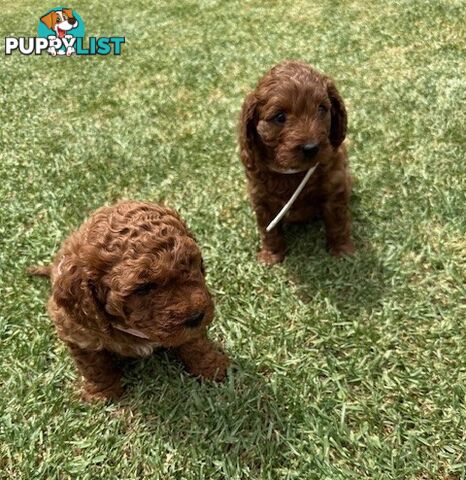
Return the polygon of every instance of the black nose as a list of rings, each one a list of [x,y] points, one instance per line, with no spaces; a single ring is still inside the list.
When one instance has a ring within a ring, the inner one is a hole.
[[[68,18],[68,23],[71,25],[73,25],[78,22],[77,21],[74,17],[69,17],[71,18]]]
[[[198,327],[201,323],[204,317],[204,312],[196,312],[187,319],[184,323],[186,327],[190,328],[194,328]]]
[[[319,145],[315,143],[308,143],[310,144],[305,144],[302,148],[305,157],[309,159],[312,158],[318,153],[319,149]]]

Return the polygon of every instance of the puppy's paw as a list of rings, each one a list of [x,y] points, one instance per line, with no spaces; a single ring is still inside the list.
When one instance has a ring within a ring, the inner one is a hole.
[[[257,260],[264,265],[272,266],[283,261],[285,257],[285,252],[272,252],[268,250],[262,249],[257,255]]]
[[[350,240],[345,243],[336,245],[333,245],[329,246],[329,248],[331,255],[336,257],[340,257],[348,255],[353,255],[355,252],[355,247],[352,241]]]
[[[96,384],[89,382],[85,382],[82,389],[81,394],[81,398],[85,401],[90,403],[116,401],[122,396],[123,392],[123,388],[121,384],[120,379],[109,386],[104,386]]]
[[[201,369],[200,374],[202,378],[218,382],[222,382],[226,377],[228,368],[230,364],[229,358],[224,354],[220,352],[214,352],[208,364],[204,365]]]
[[[212,351],[207,354],[198,365],[190,369],[191,374],[202,379],[219,382],[222,382],[226,377],[228,368],[230,364],[230,360],[224,353],[217,351]]]

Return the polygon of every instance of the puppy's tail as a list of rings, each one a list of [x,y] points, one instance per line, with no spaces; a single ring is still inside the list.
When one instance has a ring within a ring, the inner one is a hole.
[[[51,265],[47,265],[49,266],[35,266],[27,268],[27,273],[32,276],[36,276],[49,277],[51,276]]]

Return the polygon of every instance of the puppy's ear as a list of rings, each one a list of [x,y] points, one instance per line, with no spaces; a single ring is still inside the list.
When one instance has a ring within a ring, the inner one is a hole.
[[[107,332],[110,327],[110,318],[105,311],[105,293],[100,281],[93,273],[91,268],[82,261],[82,256],[78,257],[75,253],[67,252],[63,257],[59,265],[59,273],[54,282],[53,291],[52,295],[56,304],[64,309],[77,324],[82,327]]]
[[[257,140],[256,124],[257,118],[257,109],[258,101],[256,95],[252,91],[246,98],[242,106],[242,109],[240,117],[239,134],[240,152],[241,159],[246,168],[250,169],[254,167],[254,156]]]
[[[73,17],[72,10],[70,9],[63,9],[62,11],[66,14],[68,18],[72,18]]]
[[[336,148],[343,142],[346,136],[347,128],[347,112],[343,100],[338,91],[334,83],[331,79],[327,79],[327,91],[331,104],[331,125],[329,137],[332,145]]]
[[[40,19],[49,29],[53,30],[53,28],[56,22],[56,13],[57,12],[53,11],[49,13],[40,18]]]

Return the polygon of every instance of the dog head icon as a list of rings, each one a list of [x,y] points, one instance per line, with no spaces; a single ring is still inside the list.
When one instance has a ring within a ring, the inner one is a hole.
[[[67,33],[70,30],[77,27],[79,23],[77,19],[73,17],[72,9],[63,9],[61,10],[52,11],[40,18],[41,22],[45,24],[50,30],[53,30],[58,38],[63,38]]]

